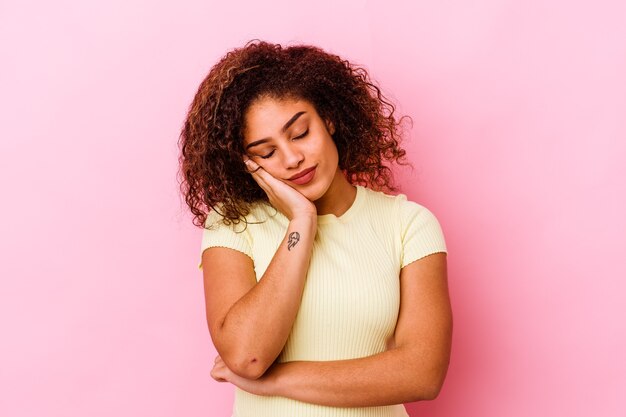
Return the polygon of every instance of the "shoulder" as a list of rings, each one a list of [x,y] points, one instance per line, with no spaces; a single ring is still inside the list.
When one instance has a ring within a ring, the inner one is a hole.
[[[400,222],[404,223],[413,217],[417,216],[428,217],[435,216],[428,208],[421,204],[409,199],[406,194],[401,193],[397,194],[392,194],[363,187],[368,206],[372,209],[383,212],[388,216]]]
[[[271,228],[277,221],[274,208],[263,202],[258,202],[251,205],[249,213],[245,216],[237,221],[232,221],[224,218],[221,204],[219,204],[207,214],[202,235],[199,268],[202,269],[203,262],[202,255],[205,250],[212,247],[222,247],[236,250],[248,256],[254,261],[254,242],[263,236],[263,231],[269,227]]]
[[[212,230],[220,228],[225,228],[230,229],[235,232],[245,232],[251,224],[262,224],[272,220],[279,220],[278,212],[266,202],[262,201],[258,201],[251,204],[249,213],[235,221],[232,221],[224,218],[222,214],[222,204],[218,205],[208,213],[204,226],[205,230]]]
[[[397,196],[396,200],[398,207],[400,219],[404,222],[410,221],[412,219],[416,218],[420,218],[426,221],[437,221],[436,217],[432,211],[424,205],[412,200],[408,199],[406,195],[401,194]]]
[[[429,208],[422,204],[408,198],[407,195],[402,193],[394,195],[379,191],[369,189],[365,189],[369,213],[378,218],[382,218],[387,228],[391,228],[401,233],[403,240],[413,235],[418,235],[439,241],[443,241],[443,233],[440,222],[433,212]]]
[[[365,187],[361,187],[364,196],[364,200],[368,208],[375,211],[381,211],[387,214],[394,214],[398,207],[400,195],[389,194],[383,191],[378,191]]]

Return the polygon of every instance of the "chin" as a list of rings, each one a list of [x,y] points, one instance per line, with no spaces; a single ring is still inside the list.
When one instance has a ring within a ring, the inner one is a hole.
[[[303,196],[304,195],[309,201],[313,202],[320,198],[322,196],[318,193],[314,191],[303,190],[299,190]]]
[[[331,184],[325,184],[325,186],[320,184],[310,184],[312,185],[301,190],[301,192],[306,198],[312,202],[316,201],[323,197],[326,193],[330,185]]]

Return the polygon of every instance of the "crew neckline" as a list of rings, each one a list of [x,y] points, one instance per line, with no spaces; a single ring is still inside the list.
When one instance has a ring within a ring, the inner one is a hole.
[[[331,213],[321,215],[317,215],[317,220],[318,224],[339,223],[345,223],[356,214],[363,201],[365,192],[364,186],[356,185],[356,195],[354,200],[350,207],[341,215],[337,216]]]

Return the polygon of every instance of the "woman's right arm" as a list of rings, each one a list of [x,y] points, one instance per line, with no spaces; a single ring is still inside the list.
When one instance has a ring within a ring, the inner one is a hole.
[[[257,181],[268,193],[273,204],[286,214],[290,222],[283,239],[261,279],[257,282],[252,261],[247,255],[233,249],[217,247],[207,248],[202,255],[207,321],[213,342],[220,356],[233,372],[248,379],[255,379],[261,376],[272,364],[284,347],[299,309],[317,227],[316,207],[297,191],[287,185],[272,178],[265,172],[254,173]]]

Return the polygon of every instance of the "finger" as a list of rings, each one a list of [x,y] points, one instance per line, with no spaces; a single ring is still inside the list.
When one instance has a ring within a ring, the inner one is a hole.
[[[250,165],[247,165],[247,172],[251,174],[257,173],[258,171],[262,169],[263,168],[259,165],[255,168],[254,169],[250,168]]]
[[[215,380],[218,382],[227,382],[225,378],[223,378],[219,372],[217,372],[211,371],[210,376]]]
[[[274,178],[257,164],[250,160],[248,160],[252,163],[245,163],[253,171],[248,171],[252,176],[257,183],[266,193],[269,197],[274,198],[274,192],[271,185],[268,181],[268,177],[273,179]]]
[[[227,369],[224,364],[216,364],[212,369],[210,373],[211,377],[217,381],[222,382],[226,381],[226,377]]]
[[[267,181],[262,175],[259,175],[259,172],[251,172],[251,174],[254,180],[268,193],[272,192],[271,187],[271,186]]]
[[[272,180],[278,180],[270,174],[261,166],[257,163],[251,159],[247,159],[245,163],[248,168],[248,172],[254,175],[255,174],[259,175],[267,184],[271,184]]]
[[[246,165],[246,171],[253,176],[251,177],[254,178],[257,183],[259,179],[259,178],[263,178],[263,183],[268,186],[266,178],[259,175],[260,172],[264,172],[266,173],[262,166],[258,164],[251,159],[248,159],[250,158],[244,160],[244,161]]]
[[[244,162],[246,166],[247,171],[252,174],[255,173],[261,169],[262,167],[256,163],[256,162],[249,158],[245,157]]]

